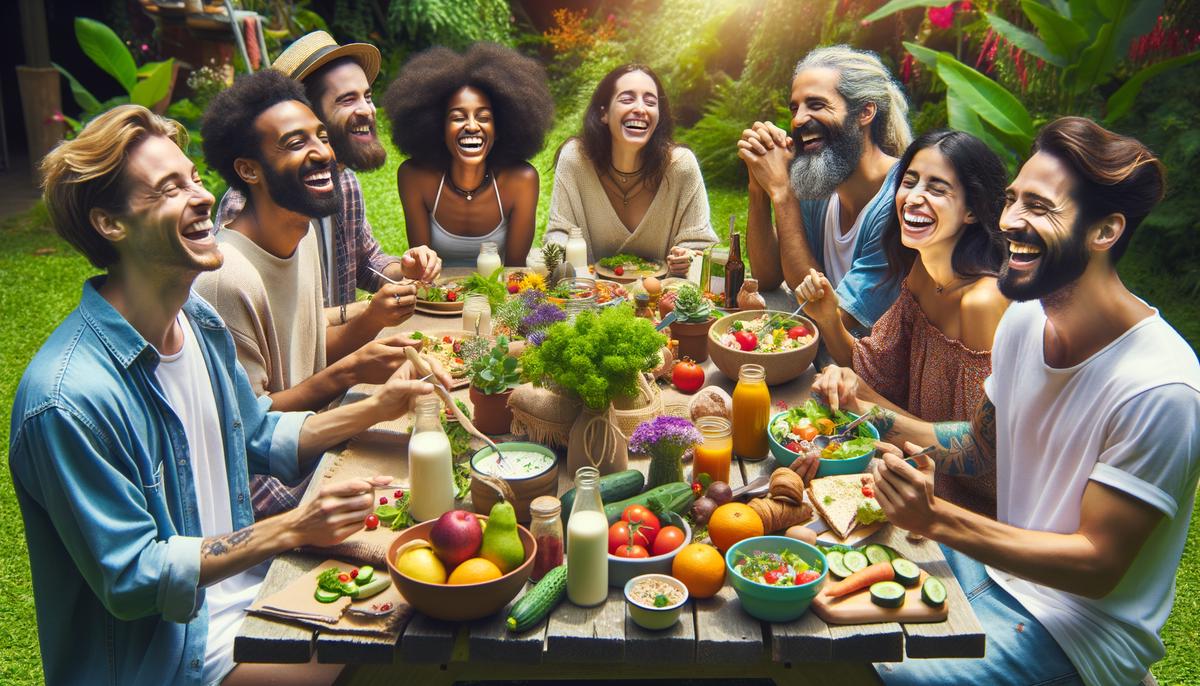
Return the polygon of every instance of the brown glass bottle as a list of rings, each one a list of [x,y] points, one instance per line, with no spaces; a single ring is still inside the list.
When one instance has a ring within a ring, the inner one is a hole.
[[[728,308],[737,308],[737,297],[743,285],[745,274],[745,267],[741,256],[740,243],[740,237],[736,231],[730,231],[730,247],[729,256],[725,268],[724,297],[724,305]]]

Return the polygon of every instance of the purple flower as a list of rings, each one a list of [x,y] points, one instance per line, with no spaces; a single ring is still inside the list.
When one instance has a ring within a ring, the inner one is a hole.
[[[530,288],[521,292],[521,297],[527,308],[532,309],[539,304],[545,302],[545,295],[544,291],[534,288]]]
[[[520,324],[520,328],[527,333],[544,329],[555,323],[566,319],[566,314],[554,304],[548,303],[542,303],[535,306],[529,314],[523,318]]]
[[[645,422],[637,426],[630,438],[629,445],[630,450],[636,453],[648,455],[656,455],[672,457],[680,455],[702,441],[702,435],[689,420],[673,416],[660,416]]]
[[[530,332],[526,338],[527,343],[534,346],[539,346],[544,342],[546,335],[545,330],[536,330],[531,332]]]

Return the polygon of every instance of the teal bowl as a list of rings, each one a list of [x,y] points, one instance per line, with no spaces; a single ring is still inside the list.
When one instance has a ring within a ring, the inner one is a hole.
[[[816,477],[861,473],[865,472],[869,465],[870,461],[878,453],[876,448],[861,455],[850,459],[834,460],[821,458]],[[770,419],[767,430],[770,450],[779,465],[786,467],[791,465],[798,455],[786,448],[775,439],[770,429],[778,418],[788,412],[783,411],[773,415]],[[880,440],[878,429],[867,421],[859,426],[865,426],[876,441]],[[853,418],[858,418],[855,414],[847,412]]]
[[[797,619],[806,612],[827,576],[827,565],[825,555],[816,547],[801,541],[782,536],[761,536],[742,540],[730,548],[725,557],[727,576],[736,592],[744,610],[753,617],[767,622],[787,622]],[[818,578],[806,584],[786,587],[767,585],[748,580],[733,569],[740,550],[750,555],[756,551],[780,553],[785,550],[791,550],[812,567],[819,565],[821,572]]]

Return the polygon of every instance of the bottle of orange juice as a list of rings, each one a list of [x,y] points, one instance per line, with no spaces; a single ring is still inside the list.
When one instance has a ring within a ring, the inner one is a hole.
[[[744,459],[757,460],[765,458],[768,454],[769,449],[767,433],[771,405],[770,394],[765,381],[765,369],[759,364],[744,364],[740,369],[738,382],[732,395],[732,445],[734,454]]]
[[[700,418],[695,422],[703,437],[703,441],[692,448],[694,449],[692,482],[698,481],[700,473],[708,474],[712,481],[720,481],[728,483],[732,456],[731,422],[723,417],[710,416]]]

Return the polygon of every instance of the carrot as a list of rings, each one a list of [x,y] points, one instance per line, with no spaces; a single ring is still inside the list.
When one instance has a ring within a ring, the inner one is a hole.
[[[895,573],[890,562],[879,562],[862,569],[841,581],[828,585],[822,590],[826,595],[832,598],[840,597],[869,587],[877,582],[894,580]]]

